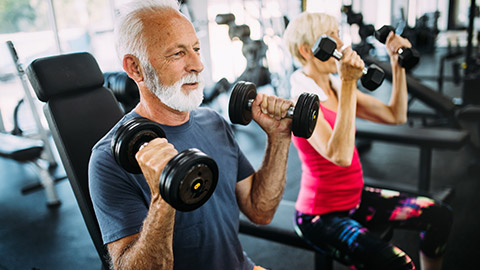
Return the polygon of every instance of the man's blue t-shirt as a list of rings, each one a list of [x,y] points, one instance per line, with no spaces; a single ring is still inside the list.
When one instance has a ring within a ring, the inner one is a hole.
[[[254,173],[254,169],[244,155],[235,141],[233,133],[229,125],[222,117],[212,110],[205,108],[200,108],[191,112],[189,121],[179,126],[162,126],[166,134],[166,139],[175,146],[178,152],[190,148],[197,148],[214,159],[219,167],[219,175],[217,187],[209,200],[199,208],[190,212],[176,211],[173,243],[174,257],[174,269],[253,269],[253,264],[243,251],[238,237],[239,217],[239,208],[236,201],[235,190],[236,183]],[[93,148],[89,166],[89,177],[90,193],[104,242],[106,244],[127,236],[140,232],[143,222],[147,215],[151,194],[143,174],[131,174],[122,169],[115,161],[111,153],[110,146],[113,134],[120,124],[134,117],[140,117],[136,112],[130,112],[102,139]]]

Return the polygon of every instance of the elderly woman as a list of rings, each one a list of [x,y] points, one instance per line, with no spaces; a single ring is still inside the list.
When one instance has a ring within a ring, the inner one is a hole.
[[[405,71],[398,63],[398,48],[411,46],[410,42],[392,32],[388,35],[386,45],[393,72],[393,79],[391,97],[388,104],[357,90],[357,81],[362,75],[364,62],[349,46],[342,50],[343,58],[338,62],[332,57],[325,63],[316,58],[312,52],[312,46],[319,37],[325,34],[336,40],[338,49],[344,45],[339,36],[337,23],[334,17],[326,14],[304,12],[288,25],[284,37],[290,53],[303,67],[291,75],[291,95],[294,100],[303,92],[316,93],[320,98],[320,106],[319,115],[314,133],[309,139],[294,137],[293,142],[297,149],[302,163],[302,175],[300,191],[297,198],[295,222],[300,232],[308,243],[322,250],[339,261],[356,269],[416,269],[409,256],[393,245],[383,240],[369,230],[389,226],[420,231],[421,239],[421,261],[422,269],[441,269],[442,258],[452,223],[452,213],[449,207],[431,199],[395,191],[364,187],[362,169],[355,143],[355,117],[386,124],[396,124],[405,123],[407,116],[407,92]]]

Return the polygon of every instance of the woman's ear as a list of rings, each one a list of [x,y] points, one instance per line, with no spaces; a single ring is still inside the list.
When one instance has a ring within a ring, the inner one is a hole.
[[[126,72],[130,78],[132,78],[134,81],[139,82],[143,81],[143,73],[139,60],[134,56],[130,54],[125,54],[123,60],[123,67]]]
[[[312,54],[311,46],[307,44],[301,44],[299,45],[298,46],[298,50],[300,54],[301,54],[304,59],[308,61],[312,56],[313,58],[313,52]]]

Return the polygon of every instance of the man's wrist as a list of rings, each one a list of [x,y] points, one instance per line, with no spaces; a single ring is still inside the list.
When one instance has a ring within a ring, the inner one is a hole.
[[[278,146],[285,145],[289,145],[291,141],[292,132],[273,132],[269,134],[267,134],[267,142],[272,145],[280,145]]]

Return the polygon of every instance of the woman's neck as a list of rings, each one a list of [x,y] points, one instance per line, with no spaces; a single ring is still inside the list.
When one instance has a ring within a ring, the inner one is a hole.
[[[338,103],[337,92],[332,88],[330,78],[328,72],[323,72],[311,65],[306,65],[303,69],[304,74],[308,77],[314,80],[316,84],[320,87],[328,98],[326,101],[322,101],[322,105],[332,111],[336,111]]]
[[[321,88],[325,90],[330,89],[330,82],[329,73],[319,71],[318,69],[311,65],[305,65],[303,69],[303,73],[308,77],[314,80],[317,85]]]

